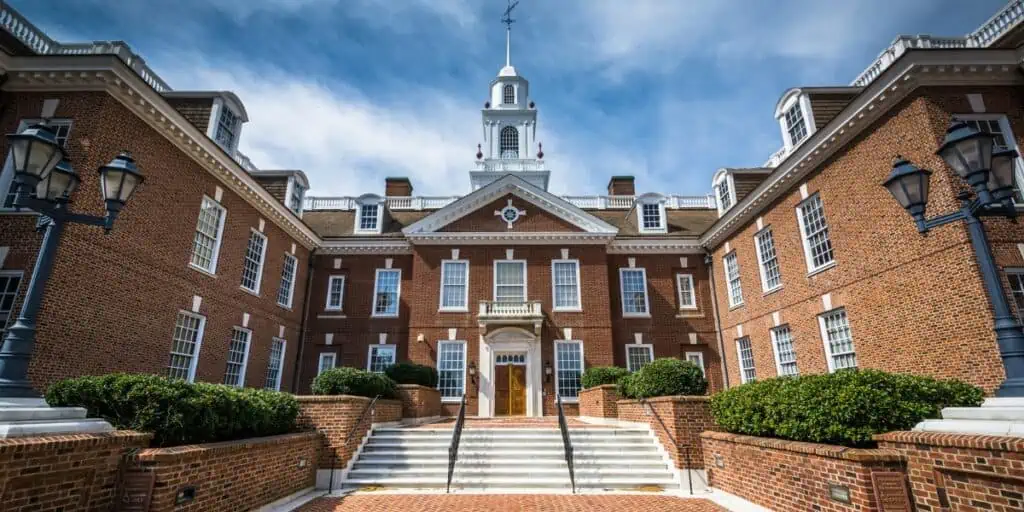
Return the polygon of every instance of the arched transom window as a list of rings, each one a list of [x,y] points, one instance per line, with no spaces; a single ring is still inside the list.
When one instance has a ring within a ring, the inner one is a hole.
[[[514,86],[510,84],[506,84],[503,88],[503,104],[515,104],[515,91]]]
[[[500,152],[501,158],[518,158],[519,141],[518,130],[512,126],[505,126],[500,133]]]

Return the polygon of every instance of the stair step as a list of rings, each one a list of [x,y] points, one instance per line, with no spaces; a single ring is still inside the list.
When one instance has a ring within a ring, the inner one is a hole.
[[[481,478],[516,477],[534,476],[541,477],[568,478],[568,467],[546,467],[542,468],[532,467],[456,468],[454,474],[459,480]],[[405,468],[401,469],[385,468],[363,468],[353,469],[349,474],[349,478],[402,477],[432,477],[440,475],[447,475],[447,467],[436,466],[432,468]],[[603,479],[608,478],[628,478],[647,479],[672,478],[672,474],[667,469],[655,470],[617,470],[586,468],[576,467],[575,472],[577,478]]]
[[[536,488],[570,488],[570,481],[567,474],[563,479],[522,477],[457,479],[453,478],[452,487],[465,489],[482,487],[495,488],[515,488],[519,487]],[[576,487],[620,489],[652,486],[678,488],[679,483],[670,478],[577,478]],[[344,482],[345,486],[367,486],[415,488],[442,487],[447,486],[447,478],[443,475],[438,477],[422,478],[397,477],[385,478],[349,478]]]
[[[461,455],[456,463],[456,467],[470,467],[500,465],[511,467],[524,466],[540,466],[544,467],[553,466],[562,467],[566,465],[564,458],[554,458],[550,459],[534,458],[514,459],[489,457],[485,458],[468,458]],[[642,468],[668,468],[666,461],[659,459],[629,459],[603,458],[601,459],[576,459],[573,464],[577,467]],[[355,469],[362,466],[391,467],[395,468],[433,466],[447,467],[448,463],[447,458],[403,458],[399,459],[383,458],[366,458],[362,457],[354,464]]]

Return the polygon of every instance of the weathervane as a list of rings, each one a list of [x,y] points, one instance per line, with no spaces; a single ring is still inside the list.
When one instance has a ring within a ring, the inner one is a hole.
[[[508,6],[504,12],[502,18],[502,23],[507,24],[506,37],[506,67],[510,67],[510,44],[511,24],[516,21],[511,17],[512,10],[519,4],[519,0],[514,1],[508,0]]]
[[[512,0],[508,0],[509,2],[507,9],[503,12],[502,23],[506,24],[508,28],[506,29],[510,30],[511,24],[515,22],[515,20],[511,18],[511,13],[514,8],[518,5],[519,1],[517,0],[514,3]]]

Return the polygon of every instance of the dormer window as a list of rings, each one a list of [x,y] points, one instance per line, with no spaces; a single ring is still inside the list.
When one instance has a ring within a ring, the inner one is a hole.
[[[646,194],[637,199],[638,203],[637,215],[638,217],[638,228],[641,233],[664,233],[667,231],[666,226],[664,202],[662,197],[657,194]]]
[[[792,147],[799,144],[808,134],[801,106],[799,101],[786,111],[784,116],[787,130]]]
[[[815,130],[810,99],[806,91],[799,89],[790,89],[782,97],[776,106],[775,116],[779,123],[784,142],[786,154],[807,139]]]
[[[238,129],[240,123],[238,117],[231,109],[226,106],[222,106],[218,119],[215,134],[215,140],[222,148],[231,153],[235,147]]]
[[[515,104],[515,87],[511,84],[507,84],[503,86],[503,94],[502,103],[508,105]]]
[[[718,171],[713,179],[713,188],[718,210],[720,216],[730,209],[736,202],[735,188],[732,175],[725,168]]]
[[[382,232],[384,199],[377,196],[368,194],[357,199],[357,203],[355,225],[354,233],[374,234],[378,234]]]
[[[292,183],[291,181],[287,207],[297,214],[301,215],[303,207],[304,194],[306,190],[304,186],[296,181],[293,176]]]

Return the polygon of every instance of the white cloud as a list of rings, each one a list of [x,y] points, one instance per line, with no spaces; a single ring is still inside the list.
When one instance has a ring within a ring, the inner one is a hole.
[[[238,22],[244,22],[250,17],[258,13],[279,14],[277,13],[313,15],[319,10],[340,7],[350,13],[367,20],[385,23],[399,17],[429,13],[461,26],[467,26],[476,22],[475,11],[471,6],[470,0],[205,0],[208,4],[231,16]]]

